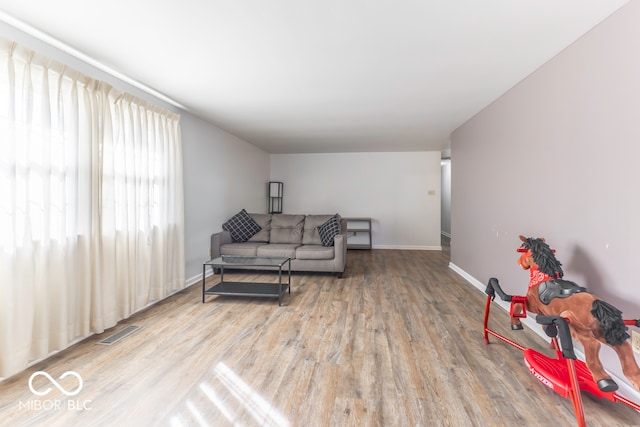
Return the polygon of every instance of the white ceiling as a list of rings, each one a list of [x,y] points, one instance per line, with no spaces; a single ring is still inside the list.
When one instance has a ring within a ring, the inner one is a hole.
[[[0,0],[0,10],[168,97],[221,128],[271,153],[447,150],[450,132],[630,0],[180,0]]]

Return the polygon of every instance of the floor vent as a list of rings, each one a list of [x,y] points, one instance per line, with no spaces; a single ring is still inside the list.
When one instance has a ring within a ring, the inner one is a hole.
[[[106,338],[97,344],[104,345],[111,345],[121,340],[135,332],[141,328],[140,326],[130,325],[120,331]]]

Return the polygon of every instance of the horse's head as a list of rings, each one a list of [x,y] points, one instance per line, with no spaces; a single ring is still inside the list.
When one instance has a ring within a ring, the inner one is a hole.
[[[521,246],[517,250],[521,255],[519,259],[518,258],[518,263],[523,269],[527,270],[533,266],[537,266],[534,261],[532,249],[531,251],[530,247],[531,245],[527,241],[531,241],[531,238],[527,238],[521,235],[519,237],[522,242]]]
[[[521,235],[519,237],[522,242],[521,246],[517,250],[521,255],[518,262],[521,267],[526,270],[532,267],[536,267],[544,273],[552,277],[562,278],[563,274],[561,264],[556,258],[553,250],[549,247],[544,238],[527,238]]]

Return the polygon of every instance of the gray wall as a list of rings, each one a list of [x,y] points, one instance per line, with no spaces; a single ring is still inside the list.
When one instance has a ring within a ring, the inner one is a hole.
[[[451,159],[445,159],[441,161],[441,233],[446,236],[451,237]]]
[[[184,164],[185,218],[185,249],[186,275],[188,282],[199,279],[202,273],[202,263],[208,259],[210,234],[221,231],[221,225],[230,217],[244,207],[247,211],[265,213],[267,208],[266,190],[269,179],[269,154],[242,140],[221,130],[213,125],[189,114],[184,114],[182,119],[183,158]]]
[[[284,182],[284,212],[289,213],[339,213],[345,217],[372,217],[372,247],[379,249],[441,249],[440,232],[440,152],[427,152],[334,153],[314,154],[280,154],[271,156],[271,176],[273,180]]]
[[[516,294],[526,293],[528,274],[517,266],[518,235],[545,236],[565,268],[565,278],[575,281],[617,306],[630,318],[640,316],[640,283],[636,273],[640,227],[640,119],[640,2],[631,2],[539,69],[455,131],[452,135],[452,161],[455,165],[452,175],[452,264],[483,284],[492,276],[498,277],[506,291]],[[619,373],[619,364],[611,352],[604,351],[606,367]]]

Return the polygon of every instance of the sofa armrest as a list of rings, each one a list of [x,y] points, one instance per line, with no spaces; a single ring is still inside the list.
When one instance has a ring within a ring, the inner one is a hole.
[[[342,277],[342,273],[344,272],[346,266],[347,252],[347,234],[346,221],[344,220],[341,221],[341,233],[334,237],[334,253],[336,269],[338,273],[338,277]]]
[[[210,255],[211,259],[213,259],[221,256],[221,246],[227,244],[232,243],[232,238],[230,232],[226,231],[220,231],[222,232],[215,233],[211,235],[210,246]]]

